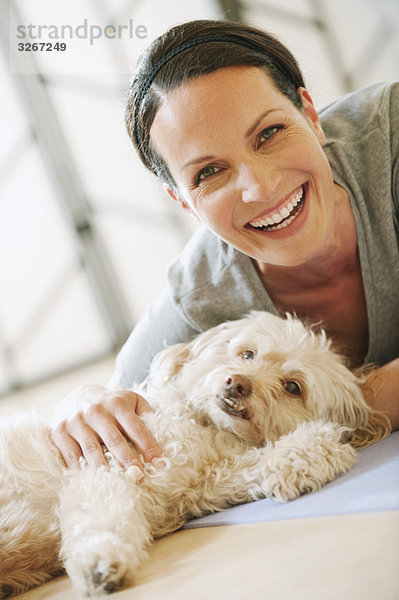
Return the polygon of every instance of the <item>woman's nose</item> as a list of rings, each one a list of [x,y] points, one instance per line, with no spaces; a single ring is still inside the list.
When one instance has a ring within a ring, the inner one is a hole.
[[[240,177],[241,195],[242,201],[246,203],[253,202],[259,202],[270,201],[273,197],[279,185],[281,178],[280,174],[275,170],[263,164],[259,165],[252,164],[250,165],[245,165],[241,170]]]

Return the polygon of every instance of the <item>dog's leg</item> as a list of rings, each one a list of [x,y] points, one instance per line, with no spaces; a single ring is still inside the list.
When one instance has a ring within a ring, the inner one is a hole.
[[[29,589],[39,585],[56,576],[61,574],[63,570],[61,562],[58,558],[59,544],[59,535],[55,524],[54,508],[50,503],[38,505],[36,499],[21,497],[19,492],[9,485],[3,488],[4,478],[0,476],[0,505],[1,509],[0,520],[0,599],[24,592]]]
[[[133,471],[122,472],[120,469],[103,467],[97,470],[85,468],[80,472],[67,473],[60,497],[60,521],[62,536],[61,554],[67,571],[77,589],[85,595],[94,595],[114,592],[121,588],[132,584],[137,569],[146,556],[146,549],[151,540],[151,530],[138,500],[141,493],[140,486],[136,481]]]
[[[267,458],[267,467],[264,480],[261,485],[266,495],[281,501],[288,501],[306,493],[317,491],[323,486],[351,468],[356,458],[356,452],[350,444],[344,442],[347,429],[332,423],[311,422],[302,424],[295,431],[280,439],[273,447],[273,451]]]
[[[342,441],[347,429],[331,423],[309,422],[301,425],[293,432],[283,437],[276,442],[265,447],[251,450],[224,468],[224,476],[218,471],[213,490],[216,498],[223,499],[232,505],[265,497],[273,498],[283,502],[294,499],[305,493],[316,491],[324,485],[349,469],[355,461],[356,452],[351,445]]]
[[[49,430],[33,412],[2,420],[0,427],[0,599],[23,592],[46,581],[62,572],[62,564],[58,557],[60,538],[57,524],[56,509],[62,463],[58,453],[51,444]]]

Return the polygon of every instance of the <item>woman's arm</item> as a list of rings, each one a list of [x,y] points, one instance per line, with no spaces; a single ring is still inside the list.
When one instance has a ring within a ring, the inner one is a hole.
[[[393,431],[399,429],[399,358],[398,358],[375,370],[369,378],[363,388],[363,392],[366,402],[374,409],[385,413],[391,422]]]

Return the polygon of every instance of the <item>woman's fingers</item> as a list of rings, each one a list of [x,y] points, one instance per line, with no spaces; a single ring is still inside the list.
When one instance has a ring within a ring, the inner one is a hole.
[[[79,457],[84,456],[90,466],[97,468],[107,464],[102,450],[101,443],[92,428],[88,426],[84,419],[82,414],[80,412],[71,419],[63,422],[54,429],[52,433],[52,439],[59,449],[67,466],[72,467],[79,466]]]
[[[85,418],[85,414],[79,413],[67,422],[67,432],[74,437],[80,446],[82,452],[89,466],[96,468],[107,464],[98,434],[98,430],[92,428]]]
[[[141,419],[136,414],[132,414],[125,417],[120,424],[123,429],[123,433],[127,436],[127,438],[133,442],[137,452],[143,456],[144,462],[148,463],[152,462],[155,458],[161,457],[162,454],[153,437]]]
[[[122,425],[115,419],[115,417],[100,404],[95,404],[88,409],[84,414],[86,422],[92,429],[96,431],[105,446],[122,467],[126,469],[133,466],[137,467],[142,473],[143,467],[134,448],[127,440],[121,430]]]
[[[133,392],[126,391],[122,394],[115,394],[112,399],[112,412],[116,421],[124,434],[134,445],[138,453],[142,455],[145,462],[151,462],[156,458],[161,457],[162,453],[155,440],[150,432],[145,425],[139,416],[147,412],[152,412],[153,410],[143,397]]]
[[[161,451],[150,432],[139,416],[153,410],[145,399],[133,392],[125,390],[112,391],[98,386],[84,388],[74,395],[75,401],[78,396],[84,398],[84,404],[80,403],[81,410],[77,411],[71,418],[62,420],[52,431],[52,440],[60,451],[65,462],[68,467],[78,467],[80,457],[84,456],[89,466],[96,468],[107,464],[103,449],[104,445],[123,468],[136,467],[138,481],[144,476],[142,463],[138,455],[142,455],[144,462],[151,462],[162,455]]]
[[[136,407],[135,411],[138,416],[142,416],[141,415],[146,413],[147,412],[154,412],[152,407],[150,405],[143,397],[138,394],[131,392],[129,393],[133,393],[136,397]]]
[[[79,468],[79,460],[82,455],[81,447],[74,438],[69,435],[65,420],[51,430],[51,437],[53,442],[60,452],[67,467],[74,468]]]

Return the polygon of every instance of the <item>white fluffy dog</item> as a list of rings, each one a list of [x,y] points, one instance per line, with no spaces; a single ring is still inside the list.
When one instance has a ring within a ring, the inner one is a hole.
[[[110,459],[110,466],[97,469],[67,470],[51,441],[48,426],[30,413],[2,423],[0,433],[0,599],[41,583],[66,569],[77,589],[87,595],[110,593],[131,584],[152,540],[179,528],[189,519],[236,504],[267,497],[285,501],[316,490],[350,468],[356,458],[354,448],[375,442],[389,434],[389,421],[380,414],[373,413],[363,400],[360,379],[347,369],[339,355],[333,352],[324,333],[316,333],[293,318],[282,319],[258,311],[245,319],[223,324],[200,335],[191,343],[177,345],[164,350],[154,361],[144,394],[156,411],[143,417],[165,455],[165,467],[159,470],[146,465],[147,477],[138,485],[132,472],[123,470]]]

